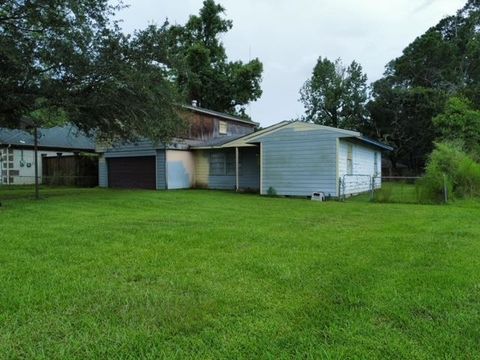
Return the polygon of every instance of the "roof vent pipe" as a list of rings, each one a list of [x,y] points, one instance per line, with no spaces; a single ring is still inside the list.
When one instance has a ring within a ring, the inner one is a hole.
[[[192,100],[192,105],[193,107],[197,107],[198,105],[198,101],[196,100]]]

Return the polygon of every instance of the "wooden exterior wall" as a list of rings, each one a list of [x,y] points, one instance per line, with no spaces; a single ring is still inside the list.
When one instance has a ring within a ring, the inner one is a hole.
[[[94,187],[98,185],[98,157],[94,156],[88,156],[73,155],[69,156],[42,157],[42,180],[44,184],[51,185],[61,185],[87,187]]]
[[[249,124],[220,118],[213,116],[199,113],[189,112],[184,112],[180,115],[188,122],[188,128],[187,133],[180,137],[188,139],[203,140],[207,140],[225,135],[229,136],[236,135],[244,135],[252,133],[254,130],[256,125],[253,123]],[[220,122],[223,122],[227,123],[227,134],[220,134]]]

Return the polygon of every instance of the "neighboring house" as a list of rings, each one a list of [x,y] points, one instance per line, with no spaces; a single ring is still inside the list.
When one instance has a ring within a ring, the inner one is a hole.
[[[35,160],[34,151],[34,139],[32,134],[23,130],[0,128],[0,158],[1,180],[0,184],[12,185],[27,184],[33,184],[35,181],[35,173],[34,164]],[[77,130],[71,126],[57,127],[45,129],[39,129],[38,150],[38,175],[42,175],[44,162],[43,158],[48,158],[62,156],[70,156],[82,152],[95,152],[95,146],[94,140],[83,135]]]
[[[189,106],[184,108],[190,125],[190,134],[183,139],[177,139],[167,146],[146,141],[123,144],[112,147],[96,146],[100,154],[99,167],[99,183],[101,187],[163,189],[201,188],[235,190],[249,190],[266,194],[273,191],[278,195],[293,196],[311,196],[313,192],[322,192],[333,197],[343,194],[354,194],[370,190],[370,178],[381,176],[381,152],[391,150],[388,146],[366,138],[357,132],[300,122],[282,122],[256,132],[257,123],[196,107]],[[382,186],[377,179],[376,187]]]

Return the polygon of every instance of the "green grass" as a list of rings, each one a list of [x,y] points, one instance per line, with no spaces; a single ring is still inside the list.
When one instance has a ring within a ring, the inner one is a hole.
[[[383,182],[381,189],[375,190],[374,197],[374,201],[378,203],[386,203],[409,204],[417,204],[422,203],[421,199],[417,195],[417,190],[415,184],[404,183],[398,182]],[[367,192],[345,199],[348,201],[364,202],[371,201],[371,192]],[[423,203],[427,200],[423,199]],[[430,203],[434,203],[433,199]]]
[[[474,359],[480,357],[480,203],[472,201],[445,206],[382,204],[364,202],[324,203],[221,192],[197,191],[162,192],[65,189],[43,191],[44,199],[36,202],[25,197],[30,189],[0,190],[3,203],[0,211],[0,358],[7,358],[194,358],[209,359],[232,358],[380,359],[391,358],[418,359]]]
[[[375,201],[379,202],[392,203],[419,203],[420,201],[418,197],[416,188],[415,184],[401,183],[388,182],[384,182],[381,189],[375,191]]]

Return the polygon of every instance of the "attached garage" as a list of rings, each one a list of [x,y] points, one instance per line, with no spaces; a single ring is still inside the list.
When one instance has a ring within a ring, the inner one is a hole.
[[[108,186],[112,188],[150,189],[155,190],[156,188],[156,156],[142,156],[140,157],[125,157],[109,158],[107,159],[108,173]]]

